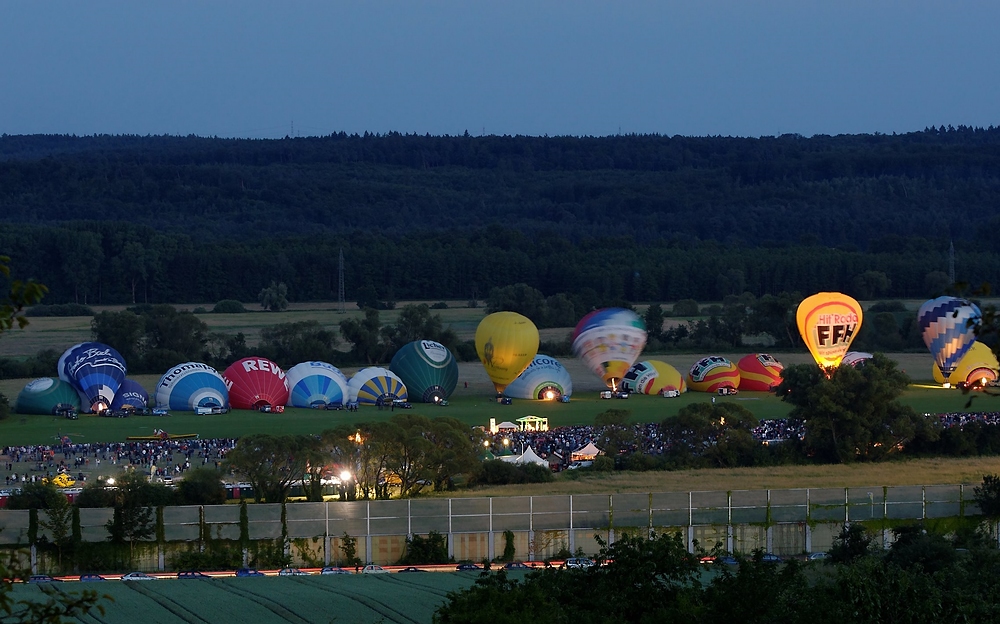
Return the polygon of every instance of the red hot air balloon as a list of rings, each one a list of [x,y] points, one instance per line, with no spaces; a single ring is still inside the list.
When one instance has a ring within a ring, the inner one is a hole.
[[[265,406],[285,406],[289,398],[289,389],[285,372],[275,363],[265,358],[252,357],[240,360],[229,366],[223,373],[223,378],[229,391],[230,404],[235,409],[259,409]]]

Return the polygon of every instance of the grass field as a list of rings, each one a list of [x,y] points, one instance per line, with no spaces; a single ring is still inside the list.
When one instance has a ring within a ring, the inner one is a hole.
[[[91,589],[110,596],[114,601],[103,600],[105,614],[86,617],[80,621],[106,624],[127,624],[142,622],[163,624],[228,621],[262,623],[327,624],[333,622],[370,623],[381,622],[406,624],[430,622],[434,611],[443,603],[448,592],[468,588],[477,576],[472,573],[424,573],[414,574],[309,576],[305,577],[220,578],[194,580],[161,580],[150,582],[63,583],[54,585],[59,591],[71,592]],[[46,599],[42,589],[36,585],[15,585],[13,599]]]

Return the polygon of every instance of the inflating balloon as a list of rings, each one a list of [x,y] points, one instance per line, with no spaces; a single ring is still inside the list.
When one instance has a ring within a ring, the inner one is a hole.
[[[389,367],[403,382],[411,399],[418,400],[425,403],[438,403],[450,397],[458,384],[458,364],[452,353],[440,343],[428,340],[419,340],[408,343],[398,350],[392,359]]]
[[[368,367],[357,372],[350,380],[348,386],[349,402],[373,405],[389,405],[395,400],[408,400],[408,390],[400,378],[390,370],[379,367]]]
[[[840,366],[852,366],[856,368],[863,366],[866,362],[874,357],[872,353],[853,351],[849,351],[844,356],[841,362]]]
[[[918,323],[924,340],[936,364],[945,376],[950,376],[959,362],[970,349],[975,341],[975,325],[981,317],[980,309],[974,304],[966,300],[948,296],[944,296],[925,302],[918,311]]]
[[[15,412],[19,414],[30,414],[53,415],[61,411],[74,410],[80,410],[80,397],[76,389],[68,383],[58,378],[41,378],[30,381],[19,394],[15,406]]]
[[[741,381],[739,369],[727,358],[720,356],[709,356],[698,361],[691,368],[688,375],[688,384],[691,390],[701,392],[716,392],[723,388],[735,389],[739,388]]]
[[[498,394],[521,373],[531,362],[538,350],[539,336],[537,328],[530,319],[514,312],[496,312],[485,317],[477,328],[475,339],[477,353]]]
[[[229,408],[229,393],[225,381],[215,368],[201,362],[187,362],[175,366],[166,372],[159,380],[156,387],[155,396],[156,405],[176,411],[194,411],[198,408]]]
[[[265,358],[245,358],[234,363],[227,368],[222,375],[228,388],[230,403],[234,409],[256,409],[266,406],[284,406],[288,403],[289,391],[286,374],[277,364]]]
[[[738,361],[737,366],[739,370],[741,380],[739,386],[740,390],[765,392],[769,392],[774,387],[781,383],[782,364],[769,354],[758,353],[746,355]]]
[[[938,383],[963,384],[967,386],[984,386],[997,380],[1000,369],[997,358],[988,346],[980,342],[975,342],[950,375],[946,378],[936,363],[932,365],[932,373],[934,380]]]
[[[341,406],[346,402],[348,391],[348,384],[346,376],[337,368],[331,364],[319,361],[310,361],[298,364],[289,369],[286,374],[290,391],[288,405],[293,407],[310,408],[322,408],[330,405]]]
[[[505,388],[504,393],[507,397],[531,400],[558,400],[564,397],[570,397],[573,392],[572,381],[568,372],[558,360],[550,356],[538,354],[533,359],[530,365],[512,382]]]
[[[64,352],[58,362],[59,377],[76,388],[85,402],[82,406],[97,412],[109,408],[126,376],[127,371],[125,361],[116,350],[105,344],[92,342],[75,345]]]
[[[125,379],[116,394],[114,401],[110,404],[110,409],[114,411],[129,407],[135,409],[143,409],[148,406],[149,396],[146,390],[137,382],[131,379]]]
[[[630,367],[622,379],[622,389],[626,392],[652,395],[667,391],[686,392],[687,386],[685,379],[677,369],[668,363],[656,360],[649,360],[636,363]]]
[[[813,295],[802,301],[797,310],[796,317],[799,332],[818,365],[825,370],[838,366],[855,338],[861,326],[863,314],[861,306],[855,299],[841,293],[826,292]]]
[[[583,317],[577,325],[572,336],[572,346],[574,354],[610,387],[615,388],[641,353],[646,343],[647,335],[645,325],[641,317],[633,311],[620,308],[607,308],[594,311]]]

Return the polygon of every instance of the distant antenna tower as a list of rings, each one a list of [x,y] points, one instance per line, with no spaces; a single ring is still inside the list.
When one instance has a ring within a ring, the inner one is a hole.
[[[344,313],[346,309],[345,302],[345,289],[344,266],[344,257],[342,247],[339,254],[339,271],[338,298],[339,312]]]
[[[956,284],[955,258],[955,250],[953,240],[950,244],[949,255],[949,277],[951,284]]]
[[[290,123],[290,129],[291,133],[290,136],[294,138],[295,134],[294,127],[294,122],[293,119]]]

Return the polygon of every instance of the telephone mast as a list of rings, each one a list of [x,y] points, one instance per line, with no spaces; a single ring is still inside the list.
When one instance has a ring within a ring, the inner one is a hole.
[[[339,268],[338,301],[339,311],[342,315],[346,311],[345,304],[345,289],[344,266],[344,257],[342,247],[339,254]]]

